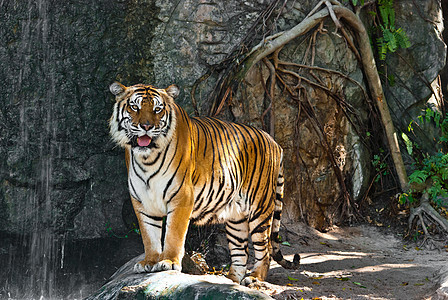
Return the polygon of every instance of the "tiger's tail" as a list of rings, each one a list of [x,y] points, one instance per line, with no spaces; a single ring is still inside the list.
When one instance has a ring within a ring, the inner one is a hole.
[[[280,167],[280,171],[277,180],[276,192],[275,201],[275,206],[272,225],[271,241],[272,249],[272,258],[285,269],[298,269],[300,264],[300,258],[299,254],[295,254],[292,262],[285,259],[281,253],[279,245],[281,241],[279,234],[281,220],[281,216],[283,203],[284,179],[283,174],[283,155]]]

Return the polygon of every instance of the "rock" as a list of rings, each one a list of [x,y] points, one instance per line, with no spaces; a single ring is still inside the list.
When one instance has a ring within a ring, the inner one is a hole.
[[[115,79],[130,82],[153,81],[150,49],[152,38],[147,29],[155,27],[160,21],[155,16],[158,11],[153,1],[137,1],[130,3],[123,1],[102,1],[94,3],[84,0],[69,5],[44,0],[37,2],[6,1],[0,5],[0,58],[2,65],[0,76],[0,96],[2,100],[0,107],[0,194],[0,230],[12,234],[33,234],[33,231],[47,229],[68,239],[86,239],[108,236],[106,229],[109,225],[117,234],[128,232],[122,221],[121,207],[125,201],[129,201],[123,152],[110,142],[108,131],[108,122],[113,104],[108,87]]]
[[[209,275],[194,275],[182,273],[174,270],[155,273],[149,273],[135,274],[133,271],[134,264],[143,258],[144,254],[131,260],[120,268],[101,289],[85,300],[128,299],[232,299],[273,299],[261,292],[236,284],[229,279],[223,276]]]
[[[448,298],[448,267],[444,266],[440,271],[440,272],[438,276],[438,287],[436,291],[431,297],[432,300],[447,300]]]
[[[396,28],[402,28],[409,38],[411,45],[408,49],[399,49],[396,54],[387,55],[385,63],[387,75],[390,80],[384,80],[383,87],[391,112],[392,117],[397,130],[407,133],[410,122],[420,116],[427,107],[437,110],[441,109],[442,101],[439,93],[442,87],[439,85],[438,76],[445,65],[447,53],[447,49],[442,37],[444,27],[440,1],[435,0],[423,1],[415,1],[403,0],[394,2],[396,21]],[[440,134],[433,125],[423,124],[419,126],[414,126],[414,134],[408,134],[420,147],[425,152],[434,153],[436,146],[434,137]],[[401,152],[406,156],[408,164],[412,163],[412,159],[408,157],[406,151]]]

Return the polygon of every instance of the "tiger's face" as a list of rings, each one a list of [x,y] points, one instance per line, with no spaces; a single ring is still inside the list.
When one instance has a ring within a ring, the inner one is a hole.
[[[116,97],[113,114],[110,120],[110,129],[112,138],[122,147],[131,147],[135,153],[148,154],[155,148],[164,148],[169,139],[170,128],[174,126],[175,122],[175,118],[171,106],[174,102],[173,98],[178,95],[179,90],[174,84],[166,89],[157,89],[149,85],[142,84],[126,87],[115,81],[110,87],[110,90]]]

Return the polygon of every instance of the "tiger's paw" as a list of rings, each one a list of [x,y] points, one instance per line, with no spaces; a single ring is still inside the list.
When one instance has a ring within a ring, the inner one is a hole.
[[[230,269],[226,277],[239,284],[241,284],[242,280],[246,274],[246,268],[244,267],[236,267],[232,265],[231,265]]]
[[[151,272],[157,272],[170,270],[174,270],[181,271],[182,268],[179,262],[172,261],[167,259],[166,259],[157,263],[152,267]]]
[[[259,278],[252,276],[247,276],[241,281],[241,285],[246,286],[252,289],[263,290],[268,290],[272,289],[272,285],[271,287],[270,284],[264,281]]]
[[[245,286],[249,286],[250,285],[255,284],[255,285],[260,283],[260,280],[257,278],[253,276],[248,276],[244,278],[241,281],[241,285]]]
[[[134,265],[134,272],[137,273],[144,273],[151,272],[153,266],[152,265],[148,263],[143,260],[139,262]]]

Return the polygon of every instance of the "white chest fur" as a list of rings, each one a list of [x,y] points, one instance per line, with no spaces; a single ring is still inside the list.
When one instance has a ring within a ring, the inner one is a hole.
[[[141,158],[142,157],[132,155],[130,161],[128,183],[131,196],[143,204],[144,207],[147,212],[154,216],[163,216],[167,214],[167,206],[165,196],[166,198],[166,190],[165,192],[166,183],[170,178],[173,175],[161,169],[160,163],[156,163],[149,167],[145,166]]]

